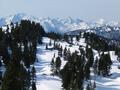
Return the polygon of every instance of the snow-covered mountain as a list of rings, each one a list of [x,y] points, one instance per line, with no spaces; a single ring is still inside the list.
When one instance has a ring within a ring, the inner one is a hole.
[[[58,32],[62,33],[74,30],[79,29],[88,29],[89,27],[87,23],[79,19],[73,19],[70,17],[66,18],[55,18],[57,19],[53,18],[54,19],[48,18],[44,18],[40,19],[40,22],[43,27],[44,27],[47,32],[54,31],[54,32]]]
[[[23,19],[31,20],[36,22],[40,22],[41,24],[44,28],[46,32],[52,32],[50,31],[62,33],[73,30],[78,29],[88,29],[89,27],[87,23],[79,19],[74,19],[70,17],[64,18],[51,18],[47,17],[43,18],[39,18],[32,16],[31,16],[24,14],[20,14],[22,13],[14,15],[13,15],[3,18],[0,19],[0,26],[6,25],[12,23],[10,22],[17,23],[15,22],[20,22],[20,20],[25,20]]]
[[[41,18],[36,17],[21,13],[18,14],[14,15],[13,15],[3,18],[0,19],[0,27],[4,25],[7,25],[11,23],[12,21],[13,23],[20,22],[20,21],[25,19],[29,20],[34,21],[41,24],[47,33],[48,32],[54,32],[63,33],[75,31],[77,32],[82,30],[85,31],[90,31],[95,32],[95,33],[103,36],[109,38],[113,38],[117,39],[120,38],[120,27],[119,23],[114,21],[108,22],[107,22],[103,19],[97,20],[99,21],[91,22],[89,23],[79,19],[75,19],[70,17],[64,18],[51,18],[47,17]]]

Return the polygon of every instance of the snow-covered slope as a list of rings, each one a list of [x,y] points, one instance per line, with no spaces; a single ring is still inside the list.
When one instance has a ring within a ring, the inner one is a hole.
[[[58,53],[58,51],[56,50],[46,50],[45,47],[46,49],[46,44],[48,44],[50,40],[49,38],[44,37],[43,40],[43,44],[38,46],[37,49],[37,56],[38,62],[35,63],[36,72],[37,80],[36,87],[37,85],[37,90],[42,90],[40,89],[49,90],[60,90],[62,89],[61,84],[62,86],[62,82],[60,78],[56,76],[51,75],[51,72],[52,74],[50,67],[51,69],[50,63],[55,52],[55,57],[57,57]],[[111,70],[111,76],[109,77],[104,77],[95,75],[94,78],[94,79],[96,83],[96,90],[120,90],[120,69],[118,69],[118,67],[120,64],[117,60],[117,56],[116,56],[114,51],[110,51],[110,54],[112,62],[113,62]],[[59,41],[58,43],[64,48],[67,47],[68,49],[69,47],[71,52],[75,52],[75,50],[79,51],[79,45],[81,45],[85,50],[86,42],[85,44],[85,40],[86,39],[82,38],[78,41],[75,40],[75,37],[73,40],[74,45],[72,45],[72,48],[67,42],[63,41]],[[99,56],[99,55],[97,51],[93,49],[94,57],[95,60],[97,56],[98,58]],[[65,60],[64,62],[64,58],[63,60],[61,56],[62,64],[62,66],[64,66],[66,62]],[[52,44],[51,48],[52,47],[54,42],[52,39]]]
[[[61,79],[59,77],[55,76],[54,77],[51,75],[52,71],[51,73],[51,68],[50,63],[54,55],[55,52],[57,56],[58,51],[56,50],[50,51],[52,50],[48,50],[44,49],[46,48],[45,46],[47,42],[48,44],[50,39],[48,38],[43,38],[43,42],[44,44],[40,46],[37,47],[37,55],[36,55],[38,60],[39,61],[35,63],[36,73],[37,78],[37,82],[36,84],[37,90],[42,90],[40,89],[49,90],[60,90],[61,86]]]

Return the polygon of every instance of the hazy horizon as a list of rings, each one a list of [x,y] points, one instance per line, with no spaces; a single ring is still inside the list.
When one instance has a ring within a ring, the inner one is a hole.
[[[70,17],[68,16],[75,18],[80,18],[80,19],[89,21],[93,20],[97,20],[102,18],[108,21],[119,21],[120,23],[120,14],[119,10],[120,6],[120,0],[76,0],[72,1],[68,0],[58,0],[60,1],[54,0],[22,0],[16,1],[18,0],[0,0],[0,18],[3,17],[16,14],[19,13],[26,13],[26,14],[35,16],[40,17],[50,17],[54,18],[59,17]]]

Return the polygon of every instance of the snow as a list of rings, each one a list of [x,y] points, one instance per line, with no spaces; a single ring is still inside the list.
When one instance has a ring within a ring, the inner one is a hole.
[[[44,44],[39,46],[38,44],[37,51],[37,55],[36,53],[37,57],[37,62],[35,63],[36,73],[36,78],[37,82],[36,84],[37,90],[42,90],[40,89],[49,90],[61,90],[62,87],[60,86],[62,85],[61,80],[60,78],[56,76],[52,76],[51,74],[52,72],[50,70],[50,63],[55,52],[55,57],[57,57],[58,51],[56,50],[45,50],[45,45],[49,43],[50,39],[48,38],[43,38],[43,42]],[[69,47],[69,44],[65,42],[58,42],[61,46],[62,44],[63,50],[67,45],[67,48],[70,48],[71,52],[75,52],[73,51],[78,50],[79,47],[77,46]],[[61,69],[63,68],[67,61],[64,61],[63,58],[61,58],[62,62]],[[53,45],[53,40],[51,40],[51,41]]]
[[[36,79],[37,83],[36,84],[37,90],[42,90],[40,89],[49,90],[61,90],[62,87],[60,86],[62,85],[61,80],[59,77],[51,75],[50,67],[50,63],[55,52],[55,57],[57,57],[57,55],[58,51],[56,50],[45,50],[45,46],[46,42],[48,44],[50,40],[49,38],[43,38],[43,43],[45,44],[41,45],[38,45],[37,50],[37,56],[38,62],[35,63],[36,73],[37,78]],[[110,53],[111,58],[113,62],[113,64],[111,70],[111,76],[109,77],[103,77],[95,75],[94,77],[93,77],[96,83],[96,88],[97,86],[96,90],[120,90],[120,69],[118,69],[119,62],[117,60],[117,56],[116,56],[114,51],[110,51],[109,53]],[[65,47],[70,48],[70,51],[73,52],[79,48],[77,44],[82,45],[84,49],[86,45],[85,40],[84,38],[81,38],[78,43],[75,39],[74,37],[73,41],[74,45],[71,46],[73,47],[69,47],[69,44],[67,42],[63,41],[58,41],[59,44],[60,42],[60,46],[61,44],[64,50]],[[95,60],[97,56],[99,59],[99,55],[97,51],[93,49],[94,57]],[[63,68],[67,61],[64,61],[63,57],[62,59],[61,57],[62,63],[61,69]],[[53,41],[52,39],[52,43],[53,45]],[[107,53],[106,51],[105,53]]]
[[[110,51],[109,54],[110,52],[111,59],[113,63],[112,66],[110,74],[111,72],[111,76],[110,77],[106,77],[96,76],[94,77],[96,82],[97,90],[120,90],[120,69],[118,69],[119,62],[117,60],[117,56],[116,56],[114,51]],[[99,58],[98,52],[95,50],[93,50],[94,54],[94,60],[96,56],[97,57]],[[107,53],[106,51],[105,53]]]
[[[105,22],[105,20],[103,19],[99,19],[96,23],[100,25],[103,25]]]
[[[49,43],[50,39],[46,38],[42,38],[44,39],[43,42],[44,44],[39,46],[38,44],[37,51],[37,62],[35,63],[36,73],[36,78],[37,82],[36,84],[37,90],[42,90],[40,89],[49,90],[60,90],[61,86],[61,80],[60,78],[56,76],[52,76],[51,73],[52,73],[50,69],[51,65],[50,67],[50,63],[54,54],[54,52],[56,56],[58,52],[57,50],[49,51],[51,50],[45,50],[45,43]]]
[[[119,24],[120,23],[113,21],[111,21],[107,23],[107,25],[114,26],[118,26]]]
[[[51,69],[50,63],[55,53],[55,57],[57,57],[58,51],[56,50],[45,50],[46,46],[46,44],[48,44],[50,40],[49,38],[43,38],[43,44],[37,46],[37,52],[36,57],[37,55],[37,61],[34,65],[36,69],[36,82],[37,90],[42,90],[40,89],[49,90],[61,90],[62,87],[60,86],[62,85],[61,80],[60,78],[56,76],[52,76],[51,73],[52,73],[50,67]],[[91,26],[87,23],[79,19],[74,19],[70,17],[64,18],[53,18],[53,19],[48,17],[46,18],[38,18],[31,16],[29,16],[25,14],[15,14],[17,15],[12,15],[5,18],[1,18],[0,21],[0,27],[3,26],[2,29],[4,31],[6,30],[6,26],[4,26],[2,25],[10,24],[11,21],[15,23],[15,22],[19,22],[20,20],[25,19],[35,21],[41,23],[41,24],[44,28],[46,32],[50,32],[51,31],[63,33],[69,31],[71,31],[79,29],[89,29],[90,27]],[[111,70],[111,75],[110,77],[106,77],[96,76],[94,77],[97,85],[96,84],[97,88],[96,90],[120,90],[120,69],[118,69],[118,66],[120,66],[120,64],[117,60],[117,56],[116,56],[114,51],[110,51],[110,54],[112,62],[113,62]],[[71,45],[64,41],[58,41],[59,44],[62,45],[63,49],[66,47],[68,50],[69,48],[71,52],[79,51],[79,45],[81,45],[84,50],[86,46],[85,39],[86,38],[82,38],[78,41],[74,40],[76,39],[74,37],[73,40],[74,45]],[[99,21],[91,25],[93,27],[97,27],[105,25],[115,26],[114,29],[115,27],[117,31],[118,30],[120,29],[116,27],[119,24],[116,22],[110,22],[106,23],[105,20],[101,19]],[[97,51],[93,49],[94,57],[95,60],[97,56],[99,59],[99,55]],[[113,31],[110,28],[103,27],[103,29],[99,31],[107,31],[105,32]],[[67,61],[64,61],[63,57],[62,59],[61,57],[62,63],[61,69],[63,68]],[[54,46],[49,46],[49,48],[52,47]],[[90,31],[92,32],[91,30],[87,30],[90,32]],[[52,43],[53,45],[53,41],[52,39]],[[107,53],[106,51],[105,53]]]
[[[20,22],[22,20],[29,20],[34,21],[41,24],[47,33],[48,32],[55,32],[64,33],[72,30],[81,29],[87,29],[89,27],[87,23],[82,21],[83,20],[78,19],[74,19],[70,17],[62,18],[53,18],[45,17],[39,18],[29,15],[28,15],[24,13],[19,13],[17,14],[8,16],[4,18],[1,18],[0,21],[0,27],[2,27],[2,26],[10,24],[12,21],[13,23]]]

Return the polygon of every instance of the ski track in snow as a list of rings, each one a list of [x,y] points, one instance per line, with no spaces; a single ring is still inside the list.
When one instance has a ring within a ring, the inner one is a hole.
[[[38,62],[35,63],[36,73],[36,82],[37,80],[36,84],[37,90],[42,90],[40,89],[49,90],[61,90],[61,84],[62,86],[61,80],[60,78],[56,76],[52,76],[51,74],[50,67],[50,63],[55,52],[55,56],[57,56],[58,52],[57,50],[45,50],[46,46],[44,45],[47,43],[49,43],[50,39],[46,38],[43,38],[43,43],[42,45],[38,45],[37,50],[37,56]],[[96,76],[95,80],[96,82],[96,86],[97,86],[96,90],[120,90],[120,69],[118,69],[118,65],[117,56],[115,56],[114,51],[110,51],[110,55],[113,62],[112,68],[111,70],[111,74],[113,74],[109,77],[104,77]],[[64,42],[59,42],[63,47],[64,49],[66,45],[68,49],[69,48],[70,48],[71,53],[72,52],[73,52],[79,48],[76,44],[71,47],[68,46],[70,45],[68,43]],[[86,45],[86,42],[85,44],[84,39],[80,39],[80,43],[79,41],[78,44],[83,46],[83,49]],[[99,56],[96,50],[93,50],[94,56],[95,59],[97,55],[98,56]],[[63,67],[64,66],[66,62],[62,60],[64,59],[62,58],[61,57],[62,61],[62,69]],[[78,43],[74,41],[72,41],[75,43]]]

